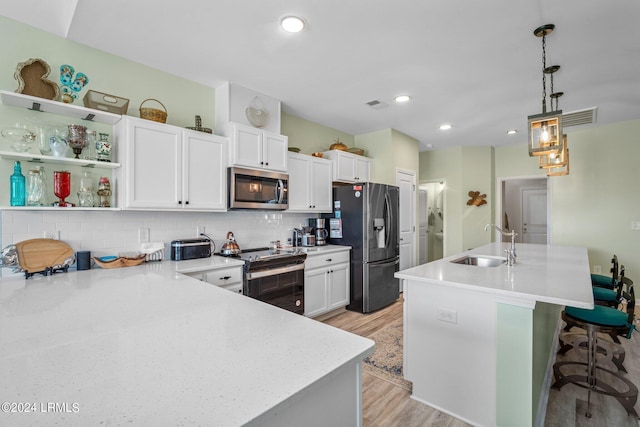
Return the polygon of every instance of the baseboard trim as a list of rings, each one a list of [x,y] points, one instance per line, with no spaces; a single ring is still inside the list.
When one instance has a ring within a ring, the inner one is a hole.
[[[559,343],[558,338],[564,324],[559,313],[555,332],[554,335],[554,341],[549,354],[545,377],[543,383],[535,419],[534,427],[544,427],[549,397],[550,388],[552,383],[553,375],[553,366],[555,362],[557,352],[559,349]]]

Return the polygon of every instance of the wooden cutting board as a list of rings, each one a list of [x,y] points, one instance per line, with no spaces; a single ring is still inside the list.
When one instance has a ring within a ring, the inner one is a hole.
[[[66,260],[74,255],[74,250],[67,244],[58,240],[41,238],[23,241],[16,244],[19,262],[22,269],[27,272],[39,272],[54,266],[64,265]]]

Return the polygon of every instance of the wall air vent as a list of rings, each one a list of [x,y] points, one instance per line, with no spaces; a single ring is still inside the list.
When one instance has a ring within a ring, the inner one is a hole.
[[[594,123],[596,121],[596,117],[597,107],[594,107],[586,109],[565,113],[562,116],[562,123],[563,127],[575,126]]]
[[[377,110],[382,109],[389,107],[389,105],[381,101],[377,100],[373,100],[366,103],[366,105],[367,105],[373,109]]]

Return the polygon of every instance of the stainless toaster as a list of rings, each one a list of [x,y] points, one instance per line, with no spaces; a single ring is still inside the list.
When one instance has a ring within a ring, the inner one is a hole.
[[[175,240],[171,242],[171,260],[176,261],[210,257],[212,254],[212,249],[211,240],[204,238],[195,238],[193,239],[185,239]]]

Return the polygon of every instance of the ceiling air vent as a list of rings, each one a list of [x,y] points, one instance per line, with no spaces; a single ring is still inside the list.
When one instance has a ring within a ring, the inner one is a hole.
[[[366,103],[366,105],[367,105],[373,109],[377,110],[387,108],[389,105],[381,101],[377,100],[373,100]]]
[[[591,108],[585,109],[566,113],[562,115],[562,126],[565,127],[581,125],[594,123],[596,119],[596,113],[597,107],[593,107]]]

